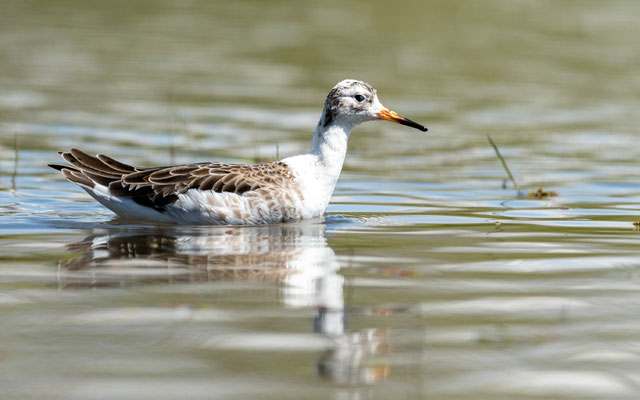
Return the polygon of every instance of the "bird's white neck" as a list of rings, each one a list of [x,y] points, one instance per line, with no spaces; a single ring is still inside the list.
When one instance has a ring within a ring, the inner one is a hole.
[[[322,168],[324,173],[335,178],[334,185],[341,171],[346,154],[349,135],[354,127],[342,124],[334,124],[324,127],[319,123],[314,133],[312,141],[310,154],[317,158],[318,166]]]
[[[347,149],[348,138],[354,126],[335,121],[327,126],[323,126],[324,117],[318,124],[313,136],[310,153],[287,158],[282,160],[298,178],[298,183],[308,208],[313,211],[314,216],[322,215],[329,202],[341,172]]]

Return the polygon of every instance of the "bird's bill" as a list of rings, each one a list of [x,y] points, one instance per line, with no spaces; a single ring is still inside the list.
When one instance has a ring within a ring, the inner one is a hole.
[[[386,108],[384,108],[377,114],[379,119],[385,120],[397,123],[418,129],[424,132],[428,130],[426,126],[423,125],[409,119],[397,113]]]

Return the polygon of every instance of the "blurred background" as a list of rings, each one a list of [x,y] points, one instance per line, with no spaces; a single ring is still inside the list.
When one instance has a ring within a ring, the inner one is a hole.
[[[640,180],[637,173],[640,93],[640,3],[631,0],[593,1],[434,1],[117,1],[0,1],[0,326],[0,392],[3,398],[300,398],[371,399],[406,398],[512,399],[637,398],[640,386],[638,233],[633,222],[640,219]],[[342,176],[324,222],[259,228],[152,227],[119,220],[45,164],[59,161],[57,152],[73,146],[145,166],[198,161],[260,162],[306,152],[328,90],[345,77],[364,80],[375,86],[384,105],[430,127],[426,134],[385,122],[364,124],[354,131]],[[485,135],[493,137],[523,190],[551,189],[558,196],[518,198]]]

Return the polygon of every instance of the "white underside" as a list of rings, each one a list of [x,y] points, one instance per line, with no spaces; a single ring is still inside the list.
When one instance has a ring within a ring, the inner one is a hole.
[[[264,199],[260,193],[247,193],[240,195],[233,193],[218,193],[211,191],[190,190],[183,194],[178,195],[178,201],[166,207],[161,211],[139,204],[129,198],[112,196],[105,186],[96,184],[94,188],[82,187],[96,200],[122,218],[142,220],[153,222],[178,224],[199,225],[257,225],[290,222],[322,216],[325,210],[306,211],[302,200],[295,193],[290,193],[285,199],[276,197],[268,201]]]

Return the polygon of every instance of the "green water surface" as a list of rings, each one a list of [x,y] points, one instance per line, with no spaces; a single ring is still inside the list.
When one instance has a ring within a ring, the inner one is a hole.
[[[0,398],[7,399],[632,399],[640,397],[640,237],[633,223],[640,219],[640,23],[639,1],[409,1],[110,1],[0,1]],[[132,164],[151,165],[212,160],[248,162],[305,153],[328,90],[343,78],[363,79],[375,86],[384,105],[430,127],[425,134],[392,123],[367,123],[355,129],[341,178],[324,221],[265,227],[156,227],[119,220],[45,164],[59,161],[57,151],[78,147],[91,153],[104,152]],[[485,136],[492,135],[522,188],[554,190],[556,197],[518,199]]]

